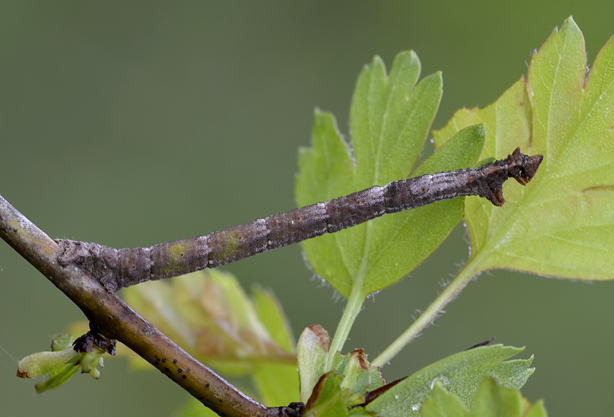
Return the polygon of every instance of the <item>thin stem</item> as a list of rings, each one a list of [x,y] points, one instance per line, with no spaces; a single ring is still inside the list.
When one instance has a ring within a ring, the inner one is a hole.
[[[481,271],[480,267],[481,263],[479,254],[475,257],[470,259],[455,278],[439,295],[435,300],[406,331],[405,331],[383,352],[371,363],[375,366],[382,366],[387,363],[395,356],[427,327],[434,321],[437,316],[445,307],[450,302],[456,297],[471,280],[475,276]]]
[[[326,372],[330,371],[332,367],[332,362],[336,351],[341,351],[353,324],[359,312],[366,297],[361,290],[362,285],[354,285],[341,319],[337,328],[331,344],[329,348],[329,352],[327,362]]]
[[[21,255],[44,275],[79,307],[90,321],[90,325],[99,333],[109,338],[119,340],[219,415],[253,417],[259,416],[278,417],[288,416],[286,407],[268,408],[245,395],[204,365],[201,364],[140,316],[115,295],[105,290],[99,282],[75,265],[62,266],[56,261],[59,249],[57,244],[0,196],[0,236]]]

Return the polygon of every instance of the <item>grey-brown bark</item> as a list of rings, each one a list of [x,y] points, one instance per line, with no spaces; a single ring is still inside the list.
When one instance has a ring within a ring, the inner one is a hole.
[[[55,240],[61,249],[58,259],[61,265],[78,264],[87,270],[111,292],[145,281],[168,278],[207,268],[212,268],[239,260],[266,251],[293,244],[328,233],[334,233],[389,213],[395,213],[443,200],[464,196],[476,195],[489,199],[494,205],[501,206],[504,202],[501,185],[509,178],[514,178],[523,185],[530,181],[542,161],[542,155],[526,156],[517,149],[508,158],[490,163],[481,167],[428,175],[392,182],[382,187],[377,186],[342,197],[270,216],[204,236],[146,247],[117,249],[94,243],[88,243],[69,240]]]

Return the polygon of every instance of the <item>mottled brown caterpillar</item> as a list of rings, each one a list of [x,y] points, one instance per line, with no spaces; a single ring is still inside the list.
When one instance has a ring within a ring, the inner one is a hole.
[[[189,239],[146,247],[116,249],[98,244],[67,240],[55,240],[61,249],[57,260],[63,267],[76,262],[101,282],[107,290],[114,292],[120,289],[146,281],[168,278],[207,268],[213,268],[267,251],[354,226],[389,213],[395,213],[443,200],[464,196],[477,195],[488,199],[496,206],[503,205],[502,184],[509,178],[514,178],[523,186],[531,180],[543,159],[542,155],[526,156],[517,148],[508,158],[475,168],[433,174],[392,182],[382,187],[377,186],[325,202],[295,209],[210,234]]]

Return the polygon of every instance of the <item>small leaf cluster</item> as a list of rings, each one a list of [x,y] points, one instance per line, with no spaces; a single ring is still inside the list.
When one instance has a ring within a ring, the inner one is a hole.
[[[319,326],[311,326],[304,330],[299,340],[297,350],[301,391],[301,401],[305,403],[304,416],[371,416],[387,417],[420,416],[421,410],[433,393],[433,387],[438,386],[445,389],[464,408],[474,407],[484,377],[496,379],[499,384],[519,396],[517,391],[534,371],[530,366],[533,358],[508,360],[522,351],[522,349],[498,345],[477,347],[451,356],[426,367],[408,377],[386,384],[378,369],[368,362],[364,351],[358,349],[344,356],[337,352],[329,352],[328,334]],[[329,354],[334,356],[332,370],[323,374]]]
[[[71,378],[81,369],[81,373],[88,373],[95,379],[100,379],[100,370],[96,367],[99,365],[104,369],[104,362],[103,355],[106,353],[104,349],[95,346],[88,352],[78,352],[73,348],[74,340],[72,335],[68,334],[62,334],[53,339],[51,346],[52,351],[38,352],[30,355],[22,359],[18,362],[18,367],[17,376],[24,378],[36,378],[42,376],[48,375],[49,379],[34,385],[38,394],[59,387],[65,383]]]

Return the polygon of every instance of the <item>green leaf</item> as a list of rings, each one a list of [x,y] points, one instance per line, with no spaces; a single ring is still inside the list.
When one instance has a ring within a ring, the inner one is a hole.
[[[522,417],[522,398],[520,394],[517,390],[506,389],[498,386],[494,380],[487,378],[481,384],[476,396],[474,405],[471,411],[471,417]]]
[[[425,400],[424,404],[420,409],[421,417],[469,417],[469,412],[459,398],[453,394],[449,393],[438,384],[435,384],[430,397]]]
[[[428,366],[403,380],[369,403],[364,409],[369,413],[380,417],[389,416],[420,416],[419,409],[430,394],[434,384],[439,384],[450,392],[458,396],[466,407],[470,408],[473,402],[480,383],[484,376],[494,377],[506,388],[519,389],[534,371],[529,367],[533,359],[504,361],[524,350],[519,348],[494,345],[485,347],[479,347],[453,355]]]
[[[50,372],[50,378],[47,380],[36,384],[35,387],[37,393],[39,394],[59,387],[70,380],[77,372],[79,369],[79,367],[72,364],[66,364]]]
[[[416,163],[441,96],[441,75],[436,73],[416,84],[420,71],[420,61],[412,51],[397,55],[388,78],[382,61],[377,57],[362,72],[358,80],[351,108],[351,146],[342,139],[332,115],[316,110],[312,139],[312,148],[302,149],[299,154],[300,173],[296,181],[297,202],[301,206],[329,200],[363,189],[408,177]],[[353,290],[365,295],[393,284],[407,274],[428,256],[450,232],[462,215],[462,200],[452,202],[444,202],[392,215],[388,215],[334,234],[303,242],[303,249],[314,271],[329,282],[341,294],[348,297]],[[470,166],[475,163],[483,145],[483,131],[477,128],[466,132],[449,149],[454,148],[454,152],[438,152],[412,174],[429,173]]]
[[[290,325],[279,302],[271,290],[257,286],[252,289],[252,298],[258,318],[265,327],[274,342],[281,348],[288,352],[293,353],[295,350],[295,343]]]
[[[492,378],[485,378],[478,389],[473,407],[470,413],[457,396],[448,392],[436,383],[431,395],[425,402],[420,411],[422,417],[538,417],[547,417],[542,401],[532,405],[517,391],[500,387]]]
[[[333,371],[342,376],[341,388],[346,391],[348,398],[347,405],[352,406],[364,403],[365,394],[370,391],[376,390],[386,384],[382,377],[379,368],[372,365],[367,361],[367,356],[362,349],[357,349],[343,356],[337,351],[333,360]]]
[[[354,407],[349,410],[348,415],[351,417],[371,417],[371,415],[365,411],[363,407]]]
[[[270,363],[257,368],[253,375],[253,379],[261,401],[268,406],[279,406],[286,405],[300,400],[299,379],[296,363]],[[252,297],[255,309],[259,319],[263,324],[273,340],[279,347],[290,353],[294,353],[295,345],[290,326],[277,299],[271,291],[258,287],[254,287]]]
[[[312,394],[314,388],[321,377],[325,372],[327,358],[330,340],[328,334],[325,329],[318,325],[313,325],[306,328],[300,336],[297,347],[297,357],[300,381],[300,398],[303,403],[306,403]]]
[[[531,408],[525,409],[525,414],[524,412],[523,417],[546,417],[548,416],[542,400],[541,400],[530,406],[529,407]]]
[[[378,367],[372,365],[367,361],[367,356],[362,349],[357,349],[343,356],[338,351],[333,354],[332,365],[332,374],[338,376],[339,386],[343,393],[345,407],[349,408],[365,402],[365,395],[370,391],[376,390],[385,384]],[[317,391],[321,388],[322,377],[327,373],[326,366],[329,353],[329,335],[320,325],[314,325],[305,329],[300,337],[297,349],[301,391],[301,402],[306,403],[313,400],[314,395],[318,395]]]
[[[501,158],[518,146],[532,154],[543,154],[544,159],[534,179],[526,188],[509,182],[504,185],[504,194],[508,202],[501,208],[496,208],[488,203],[472,197],[467,199],[465,220],[471,238],[472,256],[466,266],[475,274],[489,269],[506,268],[543,275],[586,280],[608,280],[614,278],[614,264],[611,260],[614,247],[614,127],[614,41],[610,39],[600,52],[586,80],[586,57],[583,35],[572,18],[568,18],[560,30],[555,30],[531,59],[527,82],[522,77],[493,104],[483,109],[460,110],[442,130],[434,133],[436,145],[440,146],[457,131],[470,124],[483,123],[488,133],[482,158],[491,157]]]
[[[310,417],[320,416],[325,417],[344,417],[348,415],[348,411],[341,387],[341,377],[332,372],[330,372],[322,377],[317,383],[313,393],[305,405],[305,409],[302,414],[303,416]]]
[[[299,377],[296,364],[276,364],[272,363],[264,366],[260,366],[254,373],[252,377],[262,403],[270,407],[275,406],[285,406],[293,402],[297,402],[300,400],[299,383]]]
[[[256,307],[241,288],[235,277],[226,272],[213,270],[206,272],[198,272],[169,280],[151,282],[125,289],[122,294],[129,304],[155,326],[174,340],[198,360],[228,375],[248,375],[257,372],[260,366],[271,364],[284,364],[296,370],[296,358],[288,344],[292,337],[286,324],[279,326],[285,322],[281,308],[271,292],[256,291]],[[283,343],[283,347],[277,344],[268,330],[275,328],[275,338]]]
[[[165,281],[157,281],[125,289],[122,294],[128,303],[160,330],[169,335],[193,356],[200,361],[227,375],[251,375],[261,401],[268,406],[286,405],[299,400],[299,386],[294,343],[290,327],[279,303],[271,291],[256,287],[251,301],[240,286],[236,278],[229,273],[216,270],[197,272]],[[139,368],[153,369],[135,354],[122,350],[120,355],[127,355]]]
[[[35,378],[49,373],[59,368],[63,369],[64,365],[70,362],[74,363],[74,361],[81,354],[69,348],[64,350],[53,352],[49,352],[47,351],[34,353],[22,359],[18,363],[18,367],[17,376],[24,378]]]
[[[72,334],[60,334],[52,340],[51,347],[52,351],[56,352],[59,351],[70,349],[73,347],[74,338],[73,338]],[[83,334],[87,332],[86,330]],[[79,334],[81,333],[76,333]]]

